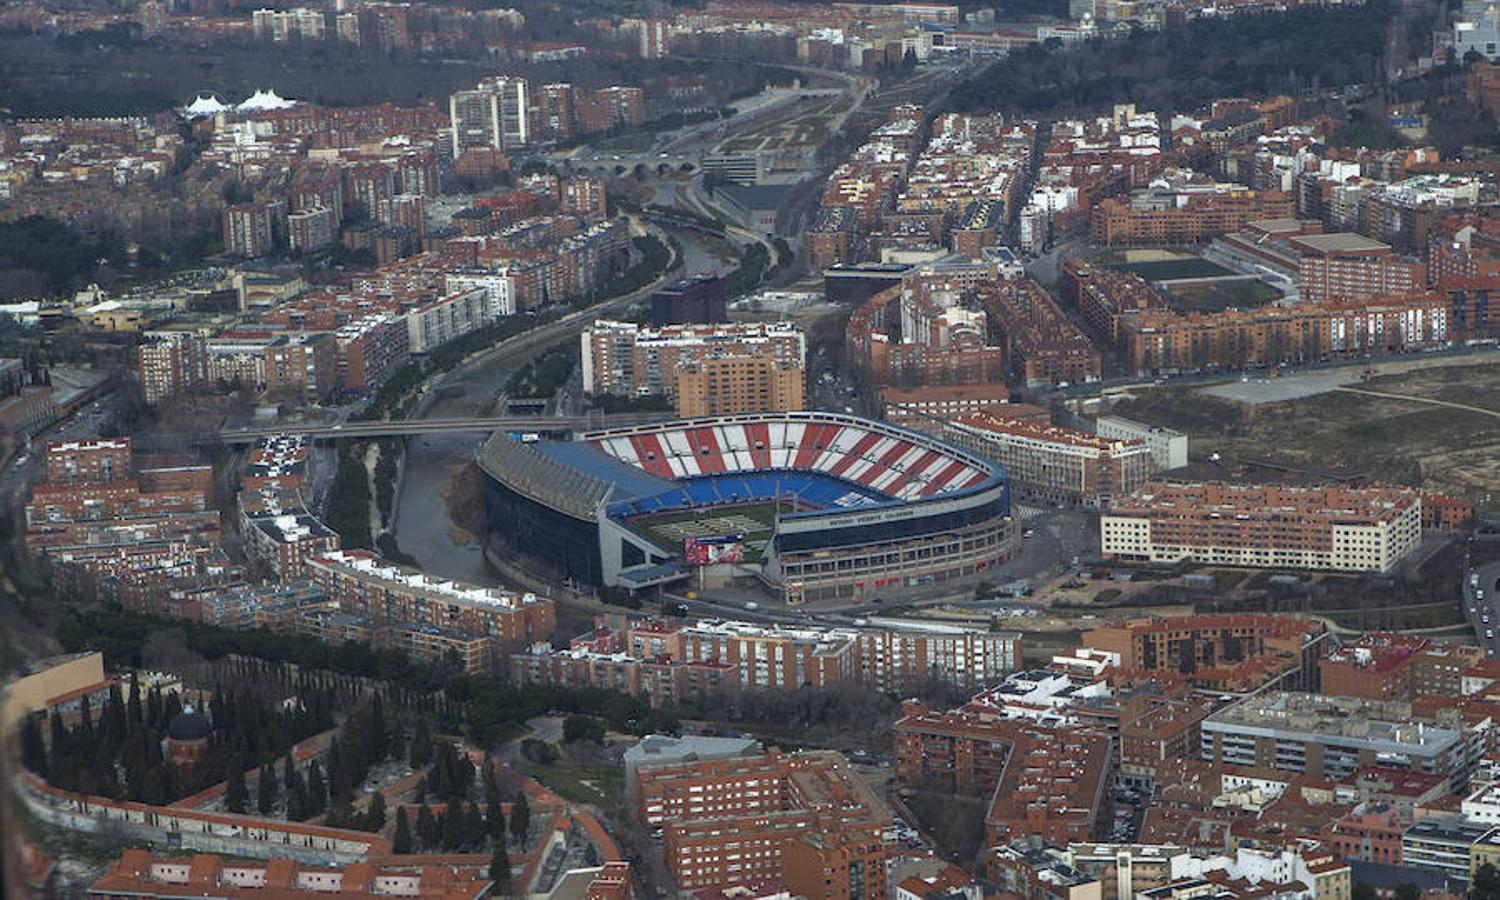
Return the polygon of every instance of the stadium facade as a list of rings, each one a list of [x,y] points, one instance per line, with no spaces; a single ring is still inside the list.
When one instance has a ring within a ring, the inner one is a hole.
[[[684,558],[684,541],[741,540],[745,545],[744,559],[717,564],[718,574],[754,575],[789,602],[890,597],[901,589],[964,579],[986,571],[1012,556],[1017,544],[1006,472],[990,461],[920,433],[848,415],[811,411],[710,417],[583,433],[571,441],[524,441],[502,431],[492,435],[480,452],[479,465],[486,476],[485,505],[489,526],[512,550],[540,561],[567,577],[589,585],[638,588],[680,580],[696,571]]]

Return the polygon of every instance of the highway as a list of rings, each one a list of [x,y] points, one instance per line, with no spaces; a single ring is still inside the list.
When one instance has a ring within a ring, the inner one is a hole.
[[[275,435],[303,435],[315,438],[364,438],[459,432],[478,432],[487,433],[500,429],[522,432],[565,432],[641,424],[674,418],[671,413],[638,413],[630,414],[575,416],[520,416],[422,419],[394,421],[351,421],[340,423],[293,425],[225,429],[218,433],[223,443],[231,445],[252,443],[260,438]]]

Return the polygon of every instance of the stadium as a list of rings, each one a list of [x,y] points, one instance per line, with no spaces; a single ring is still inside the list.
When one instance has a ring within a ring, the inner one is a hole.
[[[847,415],[814,411],[726,416],[668,422],[583,433],[568,441],[527,440],[501,431],[491,436],[478,454],[485,476],[485,507],[490,531],[511,549],[557,570],[563,577],[597,587],[645,588],[706,574],[721,582],[735,576],[753,576],[787,602],[878,599],[905,588],[964,579],[1005,561],[1017,546],[1006,473],[989,461],[920,433]]]

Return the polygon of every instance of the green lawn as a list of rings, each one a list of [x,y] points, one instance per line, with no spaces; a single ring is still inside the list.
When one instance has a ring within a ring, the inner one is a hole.
[[[1280,292],[1273,287],[1258,280],[1241,280],[1186,287],[1174,287],[1167,296],[1171,305],[1180,312],[1214,312],[1233,307],[1248,309],[1264,306],[1280,298]]]
[[[1133,273],[1149,281],[1232,276],[1237,273],[1209,261],[1196,257],[1117,264],[1112,268]]]
[[[631,523],[633,528],[670,550],[680,551],[685,538],[741,533],[745,535],[746,562],[757,562],[762,558],[764,547],[774,529],[777,503],[750,503],[711,510],[691,510],[640,518]],[[781,508],[790,511],[789,505],[783,504]]]
[[[568,801],[597,806],[613,819],[624,810],[624,772],[622,767],[595,765],[583,765],[566,761],[560,761],[549,765],[527,764],[524,769],[526,773]]]

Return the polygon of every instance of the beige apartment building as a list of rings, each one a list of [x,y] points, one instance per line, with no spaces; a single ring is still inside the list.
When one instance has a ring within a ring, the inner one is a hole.
[[[1125,496],[1147,481],[1153,470],[1152,449],[1139,439],[1112,439],[1039,421],[1010,418],[991,410],[963,416],[943,426],[943,439],[993,460],[1006,470],[1014,493],[1041,502],[1107,507],[1118,497]]]
[[[1212,565],[1355,572],[1388,572],[1421,538],[1421,502],[1417,491],[1392,487],[1298,487],[1212,483],[1151,483],[1142,487],[1132,496],[1118,500],[1101,520],[1102,554],[1128,561],[1174,563],[1183,560]]]

